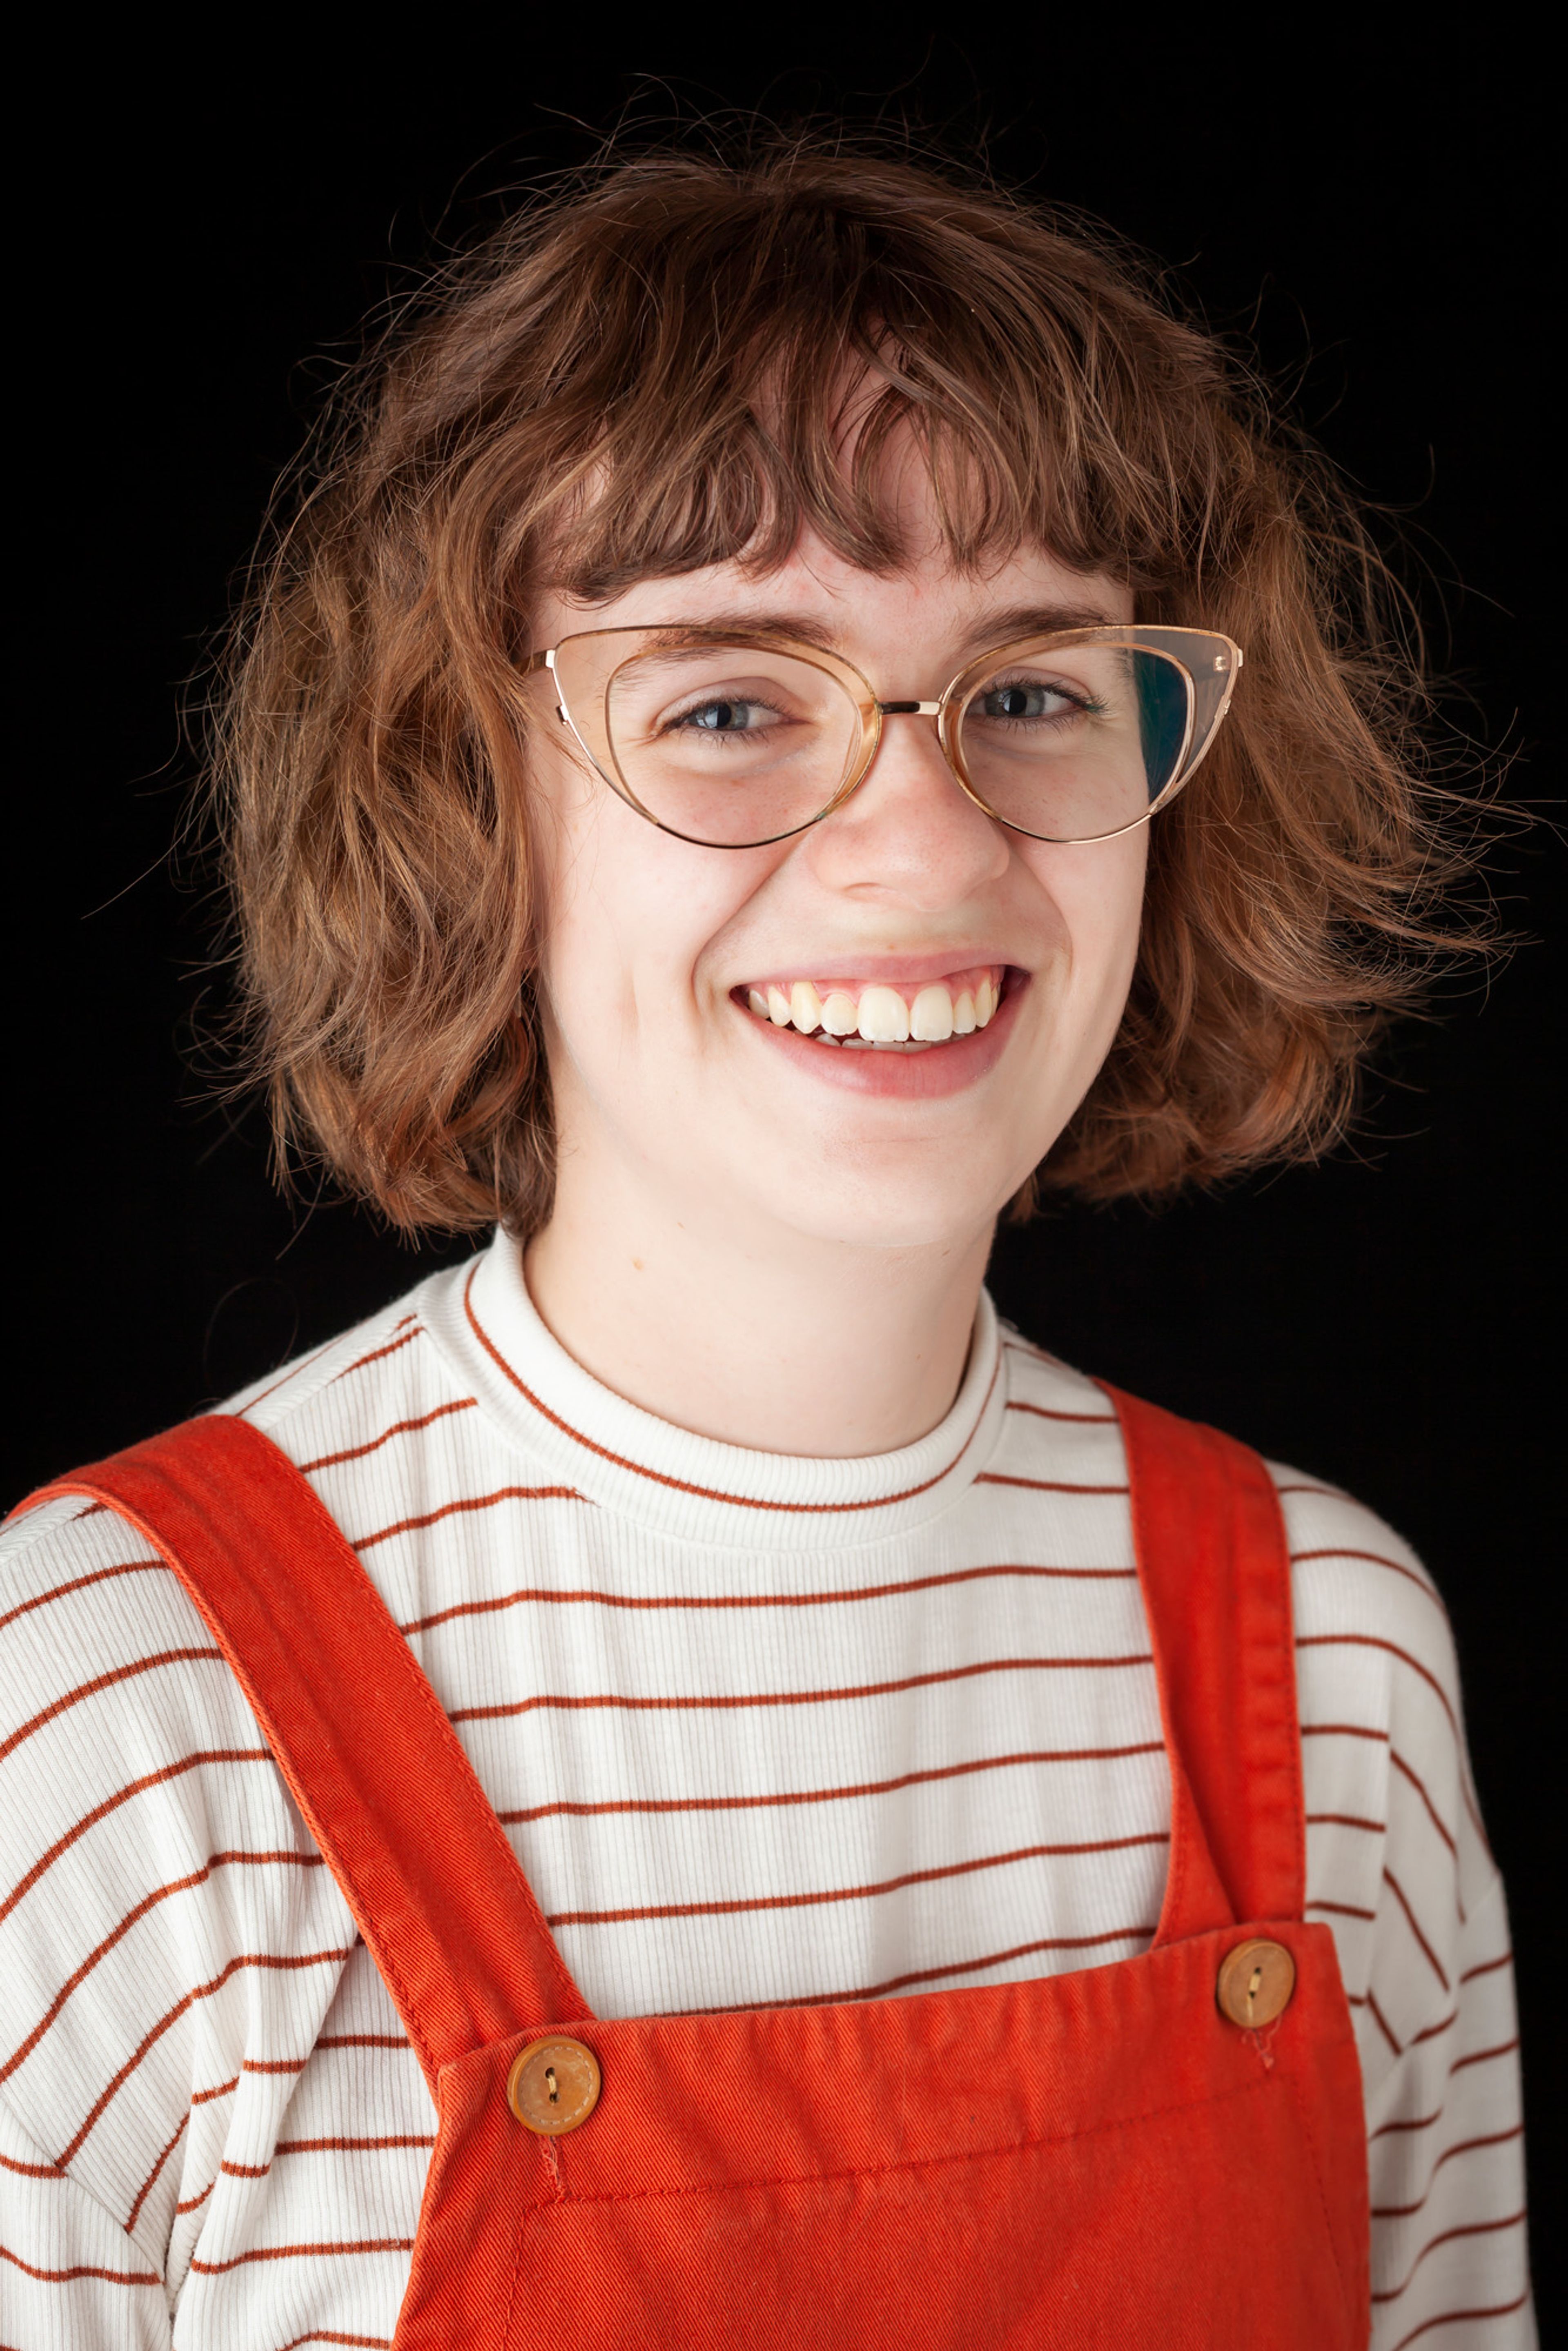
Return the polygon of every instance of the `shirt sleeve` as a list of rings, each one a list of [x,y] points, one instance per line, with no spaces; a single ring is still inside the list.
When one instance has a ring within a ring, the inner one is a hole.
[[[1519,2041],[1506,1900],[1471,1782],[1453,1630],[1430,1577],[1398,1534],[1351,1499],[1283,1470],[1277,1472],[1292,1554],[1307,1830],[1307,1915],[1332,1926],[1359,2047],[1365,2106],[1371,2215],[1372,2351],[1396,2351],[1430,2341],[1446,2351],[1531,2351],[1537,2339],[1529,2285]]]
[[[1501,1880],[1494,1877],[1486,1896],[1466,1916],[1444,1957],[1450,1991],[1440,2013],[1411,2031],[1368,2097],[1368,2157],[1374,2248],[1374,2351],[1392,2351],[1439,2328],[1444,2346],[1475,2346],[1480,2351],[1523,2351],[1536,2340],[1528,2282],[1519,2043],[1506,1908]]]

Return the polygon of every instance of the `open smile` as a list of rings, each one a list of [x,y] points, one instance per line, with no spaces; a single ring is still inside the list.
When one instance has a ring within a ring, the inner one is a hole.
[[[990,962],[928,978],[893,980],[779,976],[740,986],[730,992],[751,1025],[824,1077],[859,1092],[924,1097],[958,1092],[996,1063],[1030,976],[1013,966]]]

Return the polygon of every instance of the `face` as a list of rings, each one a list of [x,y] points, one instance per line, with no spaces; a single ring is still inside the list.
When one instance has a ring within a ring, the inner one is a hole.
[[[538,865],[545,909],[538,987],[558,1122],[560,1198],[575,1186],[760,1250],[794,1238],[881,1249],[962,1248],[974,1242],[1050,1147],[1085,1093],[1116,1032],[1134,965],[1146,852],[1146,827],[1092,845],[1051,845],[1008,831],[967,798],[946,766],[930,717],[890,716],[869,775],[840,810],[791,840],[743,851],[695,845],[656,829],[612,792],[586,763],[555,713],[545,678],[530,747],[539,807]],[[545,647],[580,629],[731,620],[813,634],[860,669],[880,699],[935,700],[961,665],[1008,637],[1007,613],[1059,608],[1083,622],[1132,619],[1129,593],[1026,551],[982,580],[956,573],[936,550],[886,579],[861,571],[808,536],[781,568],[760,578],[733,564],[643,582],[591,609],[546,595],[536,607],[533,643]]]

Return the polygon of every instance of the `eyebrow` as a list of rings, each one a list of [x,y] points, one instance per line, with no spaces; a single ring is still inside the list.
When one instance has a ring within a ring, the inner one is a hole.
[[[1019,604],[988,613],[958,641],[964,653],[976,653],[1030,636],[1073,629],[1116,625],[1108,612],[1090,605]],[[688,626],[717,634],[785,636],[841,655],[841,631],[817,616],[758,608],[736,608],[685,621],[648,624],[654,628]]]

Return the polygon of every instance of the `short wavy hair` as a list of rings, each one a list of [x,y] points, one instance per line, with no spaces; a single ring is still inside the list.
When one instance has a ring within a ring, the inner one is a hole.
[[[1155,275],[1105,232],[1052,216],[957,168],[782,138],[739,158],[668,151],[622,161],[527,204],[481,246],[442,268],[342,382],[257,559],[226,672],[213,767],[236,917],[239,995],[250,1069],[267,1083],[281,1153],[313,1156],[400,1228],[538,1228],[554,1187],[549,1085],[532,991],[541,912],[530,853],[530,709],[517,674],[538,582],[589,599],[727,559],[767,570],[810,525],[852,564],[885,573],[906,560],[879,461],[894,434],[911,433],[932,476],[951,560],[976,571],[1023,543],[1130,584],[1139,619],[1224,630],[1248,654],[1230,716],[1197,779],[1154,825],[1137,971],[1120,1030],[1091,1092],[1018,1205],[1048,1184],[1098,1197],[1159,1194],[1273,1159],[1315,1155],[1345,1129],[1359,1067],[1382,1023],[1415,999],[1435,941],[1435,894],[1464,864],[1418,755],[1421,695],[1368,530],[1323,458],[1274,417],[1246,364],[1173,306]],[[850,405],[865,422],[844,458]]]

